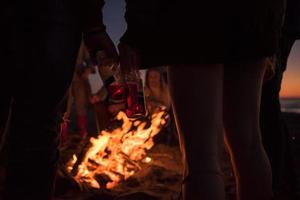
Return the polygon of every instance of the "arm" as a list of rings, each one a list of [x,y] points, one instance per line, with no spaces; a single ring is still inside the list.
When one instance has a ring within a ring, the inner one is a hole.
[[[118,59],[118,55],[115,47],[112,41],[106,32],[106,28],[103,21],[102,9],[104,5],[104,0],[82,0],[83,20],[83,36],[84,42],[88,50],[92,60],[95,64],[98,62],[97,57],[97,52],[101,51],[105,52],[107,58],[110,62],[114,62]]]

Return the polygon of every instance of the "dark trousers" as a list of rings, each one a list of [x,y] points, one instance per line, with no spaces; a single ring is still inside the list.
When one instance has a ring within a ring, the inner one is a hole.
[[[6,120],[6,115],[11,101],[12,101],[9,131],[6,137],[5,147],[6,157],[6,170],[5,193],[6,199],[11,200],[19,199],[42,200],[46,200],[51,199],[55,177],[58,154],[59,135],[58,124],[60,117],[60,104],[72,79],[75,62],[81,38],[80,28],[63,22],[55,17],[30,16],[28,17],[30,10],[26,10],[25,16],[21,16],[18,12],[11,11],[5,20],[6,30],[1,33],[2,44],[1,45],[1,68],[0,89],[1,93],[0,102],[0,126],[3,127]]]
[[[289,141],[287,129],[281,112],[280,98],[279,95],[283,74],[286,67],[288,57],[292,47],[294,40],[286,37],[282,37],[280,41],[280,48],[276,56],[277,59],[276,64],[275,74],[273,78],[265,83],[264,83],[262,92],[261,101],[261,105],[260,122],[263,144],[269,159],[272,168],[273,184],[273,189],[275,193],[279,191],[281,186],[285,169],[285,165],[286,157],[289,152]]]

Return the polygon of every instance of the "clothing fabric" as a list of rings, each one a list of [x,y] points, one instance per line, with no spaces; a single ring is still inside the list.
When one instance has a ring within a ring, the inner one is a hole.
[[[128,25],[127,31],[120,40],[140,50],[143,66],[159,65],[180,64],[221,63],[227,62],[257,59],[274,54],[277,46],[282,20],[284,5],[283,0],[255,0],[239,1],[235,0],[227,1],[216,0],[203,2],[204,1],[190,0],[186,1],[180,0],[151,0],[146,1],[132,0],[127,0],[126,11],[125,17]]]
[[[287,0],[286,8],[285,21],[283,29],[283,32],[286,36],[287,37],[295,39],[300,39],[300,19],[299,15],[300,9],[300,1],[298,0]]]
[[[60,120],[60,103],[68,88],[72,79],[76,58],[83,32],[93,28],[102,26],[100,11],[102,6],[101,1],[91,0],[78,0],[74,1],[68,0],[47,0],[45,1],[5,1],[2,7],[0,21],[5,30],[0,32],[1,44],[0,54],[2,65],[7,67],[1,69],[0,87],[1,92],[0,105],[1,126],[6,121],[4,116],[12,99],[13,101],[10,128],[6,140],[6,147],[7,155],[5,191],[7,200],[23,199],[40,200],[46,200],[51,199],[56,170],[56,165],[59,153],[57,149],[59,141],[59,128],[58,124]],[[91,11],[98,10],[97,15]],[[99,21],[94,19],[95,15]]]

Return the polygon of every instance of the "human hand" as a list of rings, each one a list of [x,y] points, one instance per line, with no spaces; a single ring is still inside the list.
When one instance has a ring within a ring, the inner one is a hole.
[[[108,96],[108,94],[107,90],[103,85],[102,87],[97,93],[97,95],[100,101],[105,101]]]
[[[95,104],[99,102],[100,100],[100,98],[96,95],[92,95],[89,99],[91,104]]]

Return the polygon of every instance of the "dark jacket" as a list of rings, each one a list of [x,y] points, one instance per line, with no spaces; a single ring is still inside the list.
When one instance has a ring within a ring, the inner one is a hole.
[[[13,24],[17,26],[28,26],[42,27],[56,24],[60,26],[67,26],[78,29],[78,31],[86,32],[97,27],[102,28],[104,27],[102,20],[102,13],[101,11],[104,4],[104,0],[45,0],[41,1],[37,0],[25,1],[11,1],[5,0],[4,6],[1,9],[1,13],[3,21],[7,24]]]
[[[300,1],[298,0],[287,0],[286,10],[284,26],[283,31],[284,34],[295,39],[300,39]]]
[[[202,1],[196,0],[126,0],[127,4],[125,17],[127,22],[128,29],[120,40],[141,50],[143,65],[147,66],[154,65],[177,64],[193,64],[225,62],[256,59],[274,54],[276,50],[280,31],[282,25],[283,5],[283,0],[248,0],[244,1],[236,0],[227,1],[221,0]]]

